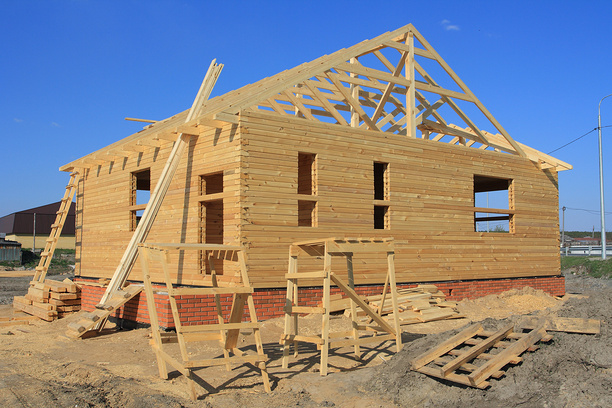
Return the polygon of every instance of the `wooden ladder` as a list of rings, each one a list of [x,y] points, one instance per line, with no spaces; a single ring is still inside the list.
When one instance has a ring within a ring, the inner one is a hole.
[[[63,198],[61,200],[59,209],[57,213],[55,221],[51,226],[51,231],[49,236],[46,240],[44,249],[41,253],[39,264],[35,269],[35,274],[33,278],[33,282],[43,283],[44,281],[62,231],[76,191],[77,185],[78,172],[72,172],[70,175],[70,179],[65,191]]]
[[[210,366],[225,365],[227,370],[231,369],[230,364],[252,364],[259,368],[262,376],[265,392],[271,392],[266,365],[267,356],[264,352],[260,332],[260,328],[252,295],[254,290],[250,285],[242,247],[216,244],[167,244],[146,243],[138,244],[143,274],[143,278],[152,333],[151,345],[156,355],[160,378],[168,379],[167,363],[184,375],[188,381],[190,398],[197,399],[193,370]],[[202,287],[177,288],[173,284],[168,265],[170,250],[178,251],[193,250],[202,251],[203,258],[208,262],[210,274],[202,276]],[[209,324],[181,321],[181,312],[176,298],[183,296],[214,296],[218,324]],[[161,329],[155,301],[155,293],[161,290],[153,288],[150,267],[154,263],[161,266],[166,287],[160,291],[167,293],[171,307],[176,333],[168,333]],[[221,345],[223,357],[195,360],[191,359],[187,347],[188,342],[213,341]],[[253,331],[256,348],[256,354],[247,354],[237,347],[240,329]],[[235,276],[216,276],[214,260],[232,261],[238,263],[239,271]],[[227,320],[223,315],[220,295],[233,295],[232,307]],[[182,359],[175,358],[163,348],[164,343],[178,343]],[[243,320],[245,302],[248,306],[250,323]]]

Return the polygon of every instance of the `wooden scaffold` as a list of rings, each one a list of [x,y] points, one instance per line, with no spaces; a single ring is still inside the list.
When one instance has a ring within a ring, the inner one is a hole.
[[[392,238],[330,238],[326,239],[294,243],[290,246],[289,257],[289,269],[286,276],[287,286],[284,333],[280,340],[283,350],[282,368],[288,368],[290,345],[294,346],[294,357],[298,356],[298,342],[314,343],[321,351],[320,374],[326,376],[328,369],[328,358],[330,346],[354,346],[355,357],[360,358],[360,345],[388,340],[395,340],[397,352],[402,348],[400,323],[398,317],[398,309],[394,262],[395,252]],[[368,305],[354,290],[353,256],[355,254],[381,253],[386,255],[388,265],[385,286],[383,290],[383,303],[388,287],[392,299],[393,317],[393,324],[390,323]],[[350,299],[352,330],[348,332],[330,333],[330,290],[333,283]],[[299,306],[299,286],[297,282],[301,279],[308,280],[323,279],[323,292],[322,307]],[[320,336],[305,336],[299,334],[298,316],[305,313],[317,313],[322,315],[322,331]],[[298,272],[298,256],[301,252],[314,257],[324,257],[324,270],[315,272]],[[346,257],[348,282],[344,282],[332,269],[332,257]],[[357,307],[361,308],[371,318],[372,324],[365,324],[357,319]],[[373,335],[361,337],[364,330]],[[378,335],[379,331],[387,334]]]
[[[264,353],[253,297],[253,289],[250,285],[243,252],[241,247],[215,244],[179,244],[140,243],[139,250],[143,273],[143,278],[152,332],[152,347],[156,354],[160,378],[168,379],[167,363],[188,378],[190,398],[197,399],[193,370],[210,366],[223,365],[229,370],[231,364],[240,364],[251,363],[260,369],[265,391],[270,393],[270,387],[266,364],[267,357]],[[210,276],[204,276],[203,283],[208,287],[174,287],[168,266],[170,250],[178,251],[189,250],[202,251],[210,270]],[[176,296],[214,296],[218,320],[217,324],[182,325]],[[167,292],[171,307],[176,333],[167,333],[160,329],[159,320],[156,308],[149,266],[153,263],[158,263],[162,268]],[[220,342],[223,354],[220,358],[190,360],[186,342],[211,341]],[[253,330],[257,353],[248,355],[237,347],[238,338],[241,329]],[[239,273],[231,279],[222,280],[225,276],[217,276],[214,260],[232,261],[238,263]],[[226,322],[223,316],[220,295],[233,295],[232,307]],[[163,343],[178,342],[181,356],[181,361],[164,350]],[[244,303],[248,304],[250,322],[243,322]]]

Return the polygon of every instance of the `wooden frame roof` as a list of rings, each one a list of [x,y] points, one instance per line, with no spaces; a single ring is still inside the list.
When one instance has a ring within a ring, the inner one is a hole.
[[[276,115],[298,117],[302,119],[383,132],[473,148],[502,152],[527,158],[543,169],[552,168],[558,171],[572,169],[571,165],[515,141],[418,31],[411,24],[306,63],[204,102],[198,117],[186,122],[187,111],[148,126],[144,130],[61,167],[62,171],[96,166],[175,141],[179,134],[200,134],[205,128],[222,126],[228,123],[238,123],[238,114],[242,111],[261,111]],[[476,124],[482,123],[495,133],[484,131]]]

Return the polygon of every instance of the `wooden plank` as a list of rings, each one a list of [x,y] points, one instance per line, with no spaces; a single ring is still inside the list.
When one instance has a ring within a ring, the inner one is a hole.
[[[329,343],[335,347],[344,347],[348,346],[357,345],[370,344],[375,342],[380,343],[387,341],[395,341],[397,337],[393,334],[386,334],[384,335],[371,336],[361,337],[355,340],[354,338],[348,339],[330,339]]]
[[[319,336],[309,336],[289,334],[285,334],[281,337],[280,344],[284,344],[292,342],[305,342],[312,343],[322,345],[326,342]]]
[[[513,331],[514,325],[510,323],[498,330],[494,335],[490,336],[481,342],[473,346],[461,353],[453,360],[444,366],[440,368],[440,374],[443,378],[463,364],[468,362],[475,357],[490,348],[500,340],[504,338]]]
[[[127,279],[137,255],[137,245],[145,240],[168,190],[170,184],[176,172],[182,153],[186,148],[191,135],[179,134],[160,176],[157,182],[141,218],[127,246],[119,264],[100,302],[104,303],[111,297],[113,292],[122,287]],[[208,98],[223,66],[216,64],[214,59],[211,63],[185,121],[188,122],[197,117],[201,110],[204,103]]]
[[[482,332],[485,329],[479,324],[475,324],[465,329],[456,335],[448,339],[439,345],[416,358],[411,363],[412,370],[417,370],[428,364],[430,362],[465,342],[467,340]]]
[[[385,320],[374,312],[363,300],[356,292],[344,283],[335,273],[331,273],[331,279],[336,285],[340,287],[347,296],[353,300],[357,305],[363,309],[366,313],[370,317],[377,323],[386,331],[392,334],[396,334],[396,330]]]
[[[517,357],[527,349],[536,343],[547,334],[544,328],[539,328],[518,340],[513,344],[498,354],[477,370],[471,373],[468,377],[469,381],[472,386],[477,386],[489,377],[492,373],[497,371],[507,364],[510,359]]]
[[[441,377],[438,369],[428,367],[424,366],[415,370],[425,374],[434,377],[439,378],[468,386],[473,386],[466,375],[460,375],[453,373],[449,373],[446,377]],[[484,389],[486,388],[491,384],[486,381],[482,381],[476,385],[477,388]]]
[[[587,334],[599,334],[600,332],[601,321],[593,319],[572,318],[560,317],[546,317],[544,325],[544,329],[549,331],[565,332]],[[536,317],[525,317],[521,322],[520,326],[526,329],[536,329],[540,324],[540,318]]]

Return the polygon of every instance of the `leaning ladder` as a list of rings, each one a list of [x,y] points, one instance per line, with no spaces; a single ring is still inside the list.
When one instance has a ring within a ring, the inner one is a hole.
[[[61,200],[59,209],[56,214],[55,222],[51,226],[51,231],[49,236],[46,241],[44,250],[41,253],[39,264],[35,269],[35,274],[33,278],[33,282],[43,283],[45,279],[50,264],[68,214],[76,191],[77,185],[78,172],[72,172],[70,175],[70,179],[65,191],[63,198]]]

